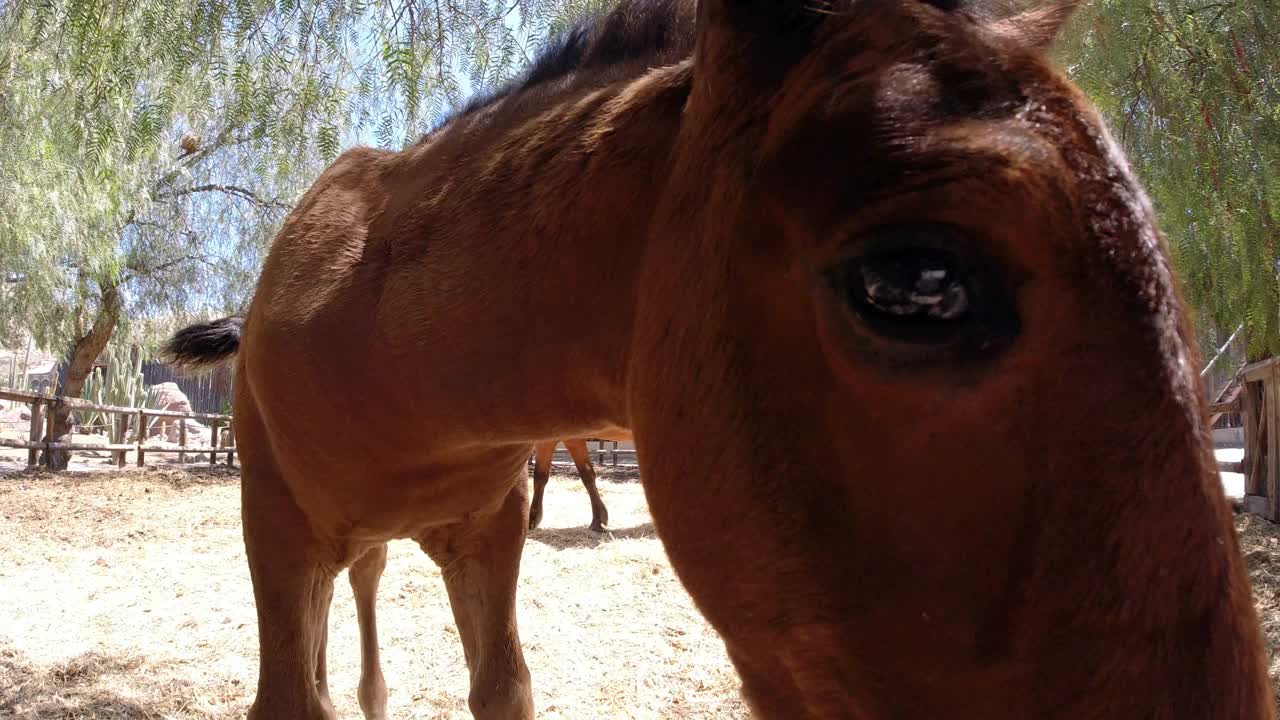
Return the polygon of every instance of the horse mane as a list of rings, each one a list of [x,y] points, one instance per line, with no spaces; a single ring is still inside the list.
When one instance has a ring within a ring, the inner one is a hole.
[[[508,98],[533,94],[546,95],[601,86],[617,80],[638,76],[648,69],[675,62],[692,52],[695,37],[694,24],[695,2],[691,0],[623,0],[611,9],[585,15],[548,41],[522,75],[493,90],[475,95],[458,110],[446,115],[423,139],[456,121],[470,117]]]
[[[499,86],[473,94],[462,106],[445,113],[433,127],[419,139],[419,144],[426,143],[441,131],[462,121],[476,118],[508,99],[536,100],[589,91],[617,81],[633,79],[653,68],[678,62],[693,52],[696,36],[696,0],[619,0],[614,6],[585,14],[548,39],[523,73]],[[1031,7],[1041,7],[1040,16],[1022,18],[1022,22],[1034,23],[1072,9],[1084,0],[921,0],[945,10],[962,12],[971,21],[984,20],[990,22],[1008,19]],[[805,12],[817,14],[832,14],[847,6],[851,0],[816,0]]]

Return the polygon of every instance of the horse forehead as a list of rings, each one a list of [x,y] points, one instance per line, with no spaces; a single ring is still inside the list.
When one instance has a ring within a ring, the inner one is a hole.
[[[1198,423],[1196,360],[1177,290],[1174,273],[1152,203],[1122,149],[1094,107],[1074,85],[1063,80],[1073,94],[1072,118],[1083,133],[1077,135],[1074,151],[1064,149],[1063,156],[1076,175],[1086,237],[1086,267],[1101,274],[1127,298],[1129,307],[1146,320],[1162,371],[1160,380],[1173,392],[1192,427]]]
[[[1049,171],[1046,155],[1029,151],[1037,147],[1056,156],[1052,172],[1061,176],[1074,191],[1087,233],[1110,253],[1126,247],[1125,256],[1146,266],[1162,256],[1162,243],[1153,207],[1127,156],[1088,97],[1070,79],[1041,56],[1024,56],[1004,67],[1011,73],[1006,85],[989,94],[982,103],[965,108],[967,112],[944,119],[939,125],[959,125],[1001,135],[1004,140],[1036,140],[1016,144],[1022,156]],[[902,63],[886,74],[893,87],[882,91],[877,98],[888,107],[916,107],[917,119],[921,117],[919,109],[922,102],[950,91],[931,69],[916,63]],[[924,124],[927,128],[935,118],[924,117]],[[1166,267],[1147,269],[1167,272]]]
[[[1048,88],[1028,94],[1027,104],[1019,111],[1019,117],[1055,146],[1074,184],[1086,228],[1096,241],[1117,260],[1139,261],[1144,267],[1162,255],[1162,244],[1151,202],[1132,169],[1125,154],[1094,107],[1077,87],[1064,78],[1058,78]]]
[[[966,24],[927,23],[911,33],[906,27],[868,37],[858,22],[849,21],[845,28],[820,44],[791,77],[791,86],[781,96],[782,131],[805,124],[806,116],[830,119],[854,117],[870,111],[880,127],[920,132],[944,123],[970,119],[993,119],[1010,116],[1025,99],[1028,90],[1043,77],[1054,73],[1039,55],[988,39],[979,29]]]
[[[1159,350],[1160,379],[1181,400],[1183,411],[1194,415],[1195,379],[1193,350],[1183,333],[1186,329],[1173,271],[1151,202],[1122,149],[1091,102],[1066,77],[1060,75],[1028,95],[1027,105],[1019,113],[1019,118],[1055,147],[1073,190],[1079,221],[1079,231],[1072,234],[1071,246],[1062,249],[1070,253],[1083,287],[1106,288],[1109,296],[1120,302],[1112,308],[1129,314],[1147,328],[1145,339]]]

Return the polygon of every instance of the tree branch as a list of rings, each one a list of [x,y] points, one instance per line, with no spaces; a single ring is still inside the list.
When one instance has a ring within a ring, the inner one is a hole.
[[[198,193],[209,192],[219,192],[244,199],[264,209],[280,209],[289,210],[292,206],[276,198],[268,199],[263,198],[251,190],[239,186],[210,183],[202,185],[194,186],[157,195],[156,198],[171,198]]]
[[[129,265],[130,272],[121,279],[120,285],[135,279],[156,274],[188,261],[201,262],[211,266],[215,265],[202,255],[186,255],[150,266]]]
[[[177,162],[178,167],[159,177],[153,186],[153,191],[157,192],[171,183],[181,175],[182,171],[188,169],[202,161],[224,147],[238,144],[243,142],[243,138],[233,138],[233,127],[229,126],[219,132],[212,142],[206,144],[196,152],[185,156]]]

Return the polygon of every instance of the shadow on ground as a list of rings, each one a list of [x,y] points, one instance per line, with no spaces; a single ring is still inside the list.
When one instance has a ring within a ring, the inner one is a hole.
[[[597,475],[598,478],[615,482],[638,482],[640,479],[640,469],[636,466],[620,466],[596,465]]]
[[[656,531],[651,521],[635,526],[616,529],[607,528],[602,534],[591,531],[588,524],[569,528],[541,528],[530,531],[527,537],[528,541],[538,542],[558,550],[586,548],[592,548],[614,540],[656,538]]]

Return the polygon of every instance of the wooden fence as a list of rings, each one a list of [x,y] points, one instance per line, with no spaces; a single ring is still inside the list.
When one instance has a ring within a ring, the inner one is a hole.
[[[28,404],[30,408],[29,437],[25,440],[0,439],[0,447],[28,449],[28,466],[35,466],[42,449],[48,455],[52,450],[79,451],[111,451],[117,467],[126,465],[126,452],[136,452],[136,466],[144,467],[146,455],[152,453],[177,453],[179,462],[185,462],[187,454],[209,453],[209,465],[215,465],[219,454],[225,455],[227,466],[234,464],[235,443],[231,416],[218,414],[168,411],[94,404],[84,400],[11,389],[0,389],[0,399]],[[115,422],[111,423],[109,442],[101,445],[54,441],[53,428],[55,413],[50,411],[59,407],[98,412],[115,416]],[[179,440],[176,447],[147,445],[149,420],[154,418],[178,420]],[[187,423],[190,419],[209,422],[211,446],[188,446]],[[134,431],[134,442],[124,442],[132,424]]]
[[[187,454],[208,453],[210,466],[217,463],[219,454],[225,455],[227,466],[234,465],[235,447],[232,416],[220,414],[166,411],[92,404],[86,401],[19,390],[0,389],[0,399],[27,404],[30,408],[29,438],[25,440],[0,439],[0,447],[28,449],[28,465],[36,466],[40,451],[112,451],[116,466],[125,466],[127,452],[135,452],[137,467],[143,467],[147,453],[178,453],[180,463]],[[1219,470],[1242,473],[1245,477],[1244,509],[1280,523],[1280,358],[1274,358],[1246,366],[1239,372],[1239,395],[1226,402],[1216,402],[1208,406],[1207,422],[1211,427],[1222,415],[1239,413],[1244,428],[1245,446],[1242,462],[1219,462]],[[73,409],[99,412],[115,416],[108,444],[53,442],[53,413],[47,411],[60,405]],[[177,447],[160,447],[146,444],[149,422],[153,418],[177,419],[179,426],[179,441]],[[617,441],[589,438],[586,442],[597,445],[592,452],[603,466],[607,454],[615,467],[620,455],[636,457],[635,449],[619,449]],[[211,446],[188,446],[187,420],[203,420],[209,423]],[[132,426],[135,432],[133,442],[123,442]]]
[[[210,369],[194,372],[160,361],[153,360],[142,363],[143,385],[152,386],[167,382],[174,382],[188,400],[193,411],[203,413],[219,413],[230,406],[232,394],[232,363],[225,363]]]
[[[1238,398],[1232,405],[1238,405],[1244,430],[1244,454],[1239,470],[1245,477],[1244,509],[1261,515],[1275,522],[1280,522],[1280,358],[1272,358],[1245,366],[1239,373],[1241,388]]]
[[[618,448],[618,441],[595,438],[588,438],[584,441],[588,444],[588,453],[596,457],[595,463],[602,465],[618,466],[619,456],[628,456],[638,460],[637,451],[633,449]],[[563,454],[567,457],[567,452],[561,445],[557,445],[555,453],[556,457]],[[530,455],[528,466],[532,467],[534,463],[534,456]],[[609,462],[605,463],[608,455]],[[594,450],[591,445],[595,444]]]
[[[587,440],[589,450],[591,443],[596,443],[596,452],[598,459],[598,464],[604,465],[606,452],[611,454],[611,466],[617,466],[619,455],[628,455],[638,459],[636,450],[632,449],[618,449],[619,441],[591,438]],[[606,445],[611,446],[606,450]]]

